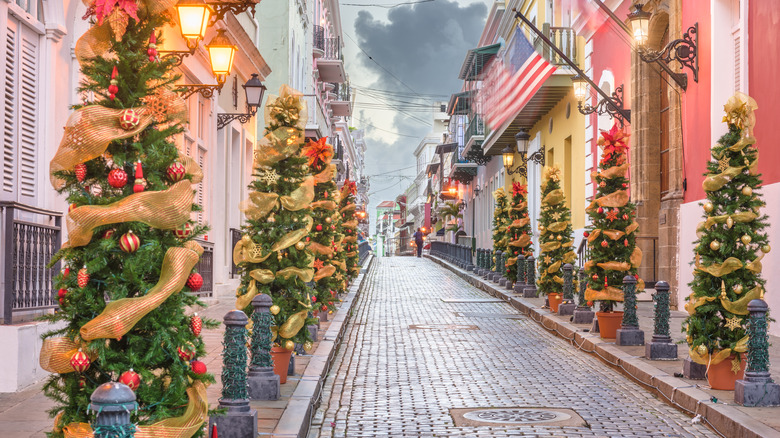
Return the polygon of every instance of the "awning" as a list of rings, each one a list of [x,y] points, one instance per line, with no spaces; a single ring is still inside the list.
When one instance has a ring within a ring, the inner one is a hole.
[[[456,93],[452,95],[449,101],[447,109],[447,113],[452,116],[453,115],[464,115],[468,114],[471,106],[471,98],[473,94],[473,91],[463,91],[465,92]]]
[[[450,153],[454,151],[457,147],[459,143],[453,142],[452,143],[438,144],[436,147],[435,153],[438,154]]]
[[[497,43],[490,45],[469,50],[460,71],[459,79],[466,80],[475,80],[481,73],[484,67],[497,53],[501,47],[501,43]]]
[[[434,162],[436,163],[432,163],[428,164],[426,170],[426,174],[431,175],[436,173],[440,164],[439,162]]]

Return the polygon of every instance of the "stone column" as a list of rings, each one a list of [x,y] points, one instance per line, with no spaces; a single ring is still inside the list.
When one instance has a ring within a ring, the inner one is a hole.
[[[248,375],[249,395],[252,400],[278,400],[280,396],[280,377],[273,372],[273,363],[270,353],[272,345],[272,334],[270,328],[272,324],[272,316],[269,309],[273,304],[272,299],[267,295],[261,294],[252,299],[253,312],[252,316],[253,328],[251,342],[251,360]]]
[[[247,362],[247,351],[246,344],[247,338],[246,327],[248,319],[244,312],[239,310],[232,310],[225,315],[224,322],[226,328],[223,343],[223,368],[221,379],[223,385],[222,396],[219,401],[218,408],[226,410],[224,414],[211,416],[209,420],[209,428],[210,434],[214,429],[215,424],[219,438],[244,438],[257,436],[257,412],[250,407],[246,372]]]
[[[654,315],[654,331],[652,339],[650,343],[646,344],[645,354],[646,358],[653,360],[673,360],[677,359],[677,345],[673,343],[670,334],[669,323],[670,313],[669,290],[669,284],[663,281],[658,281],[655,286],[656,292],[654,295],[655,304]]]
[[[780,386],[771,379],[769,368],[769,345],[767,331],[767,321],[766,316],[768,309],[767,303],[762,299],[756,299],[748,302],[748,310],[750,314],[750,319],[748,331],[749,338],[748,345],[748,363],[744,379],[735,381],[735,402],[746,406],[780,406]]]
[[[576,306],[573,299],[573,267],[569,262],[563,265],[563,278],[564,282],[563,287],[563,300],[558,309],[558,315],[564,316],[569,315],[573,315]]]
[[[617,330],[616,341],[616,345],[625,346],[644,345],[644,333],[639,329],[636,308],[636,287],[637,281],[635,277],[628,275],[623,278],[623,287],[624,299],[623,306],[624,310],[621,328]]]

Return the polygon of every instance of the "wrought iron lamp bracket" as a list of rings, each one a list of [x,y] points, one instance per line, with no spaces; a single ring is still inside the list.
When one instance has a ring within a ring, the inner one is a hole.
[[[257,112],[257,107],[250,107],[247,113],[222,113],[218,114],[217,119],[217,129],[220,130],[226,126],[234,120],[238,120],[242,125],[250,121],[252,117],[254,117]]]
[[[519,152],[520,158],[520,162],[515,169],[506,169],[506,173],[510,175],[517,173],[521,176],[527,179],[528,162],[532,161],[543,166],[545,165],[545,147],[544,145],[529,156],[526,152]]]
[[[244,0],[246,1],[234,2],[210,2],[206,3],[214,10],[214,13],[210,19],[210,26],[214,24],[218,21],[223,20],[227,12],[232,12],[233,15],[237,15],[250,9],[253,18],[255,15],[255,8],[258,2],[251,0]]]
[[[623,95],[623,85],[619,85],[612,94],[612,97],[608,99],[607,98],[601,99],[594,107],[587,103],[583,105],[582,101],[578,102],[578,109],[581,114],[586,115],[594,113],[601,115],[608,114],[612,119],[617,119],[620,123],[621,127],[623,127],[625,122],[630,122],[630,114],[630,110],[624,108]],[[624,120],[623,114],[629,116],[629,120]]]
[[[183,88],[188,91],[182,93],[182,98],[186,99],[187,98],[196,93],[200,93],[204,98],[208,99],[213,97],[215,92],[219,92],[223,88],[224,83],[220,84],[183,84],[176,86],[179,88]]]
[[[176,62],[172,65],[175,67],[181,66],[185,57],[190,56],[194,54],[197,48],[197,43],[196,41],[195,46],[191,46],[190,40],[186,39],[189,50],[185,51],[164,51],[162,50],[158,51],[159,57],[162,60],[169,58],[176,58]]]
[[[698,23],[696,23],[685,32],[682,38],[669,42],[664,48],[659,51],[646,48],[640,48],[638,52],[641,59],[646,62],[651,63],[659,60],[667,64],[673,61],[679,62],[683,67],[687,67],[692,71],[695,82],[698,82]],[[683,73],[673,73],[684,78],[685,85],[680,84],[685,89],[687,85],[687,76]]]

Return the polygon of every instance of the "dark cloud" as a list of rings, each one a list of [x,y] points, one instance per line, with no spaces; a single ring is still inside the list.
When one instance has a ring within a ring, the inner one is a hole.
[[[476,46],[485,23],[488,7],[482,2],[462,6],[453,1],[436,0],[431,2],[393,8],[387,13],[387,20],[376,19],[371,13],[364,10],[359,12],[354,22],[355,36],[359,45],[365,53],[357,52],[356,70],[367,69],[379,78],[372,84],[361,83],[359,77],[353,74],[352,78],[359,84],[373,88],[408,93],[411,87],[416,93],[449,95],[460,90],[462,83],[457,77],[467,51]],[[371,120],[379,127],[408,135],[418,136],[418,138],[400,137],[395,142],[389,143],[380,139],[387,136],[367,126],[368,150],[366,160],[366,173],[372,175],[414,165],[413,152],[422,137],[431,131],[432,113],[412,112],[412,115],[427,122],[423,124],[404,113],[393,111],[372,112]],[[412,180],[393,178],[372,178],[370,202],[372,234],[375,224],[373,216],[374,207],[383,200],[392,200],[409,186]],[[397,172],[398,175],[416,175],[414,168]],[[358,110],[359,120],[368,120],[365,114]],[[364,102],[377,102],[364,95]],[[361,121],[354,121],[356,127],[363,127]],[[385,120],[377,120],[378,113]],[[372,61],[366,54],[371,56],[376,62]]]

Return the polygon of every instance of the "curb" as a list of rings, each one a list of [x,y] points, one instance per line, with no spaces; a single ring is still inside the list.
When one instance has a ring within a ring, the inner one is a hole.
[[[729,405],[712,403],[709,394],[655,367],[636,356],[628,354],[610,342],[606,342],[597,335],[583,332],[575,325],[558,319],[557,315],[546,309],[542,309],[522,298],[515,296],[509,291],[499,289],[489,282],[434,256],[426,255],[429,259],[451,271],[477,288],[497,298],[502,299],[549,331],[568,341],[576,348],[599,358],[603,362],[617,369],[657,395],[661,395],[667,403],[693,416],[699,415],[717,433],[725,437],[756,438],[778,436],[779,431],[762,423],[738,409]]]
[[[362,288],[364,280],[373,260],[373,255],[369,255],[362,268],[360,273],[342,301],[342,306],[334,313],[328,329],[324,334],[305,369],[298,385],[293,393],[274,430],[270,437],[290,437],[305,438],[308,434],[314,413],[320,404],[323,383],[330,370],[332,364],[342,340],[354,304]]]

